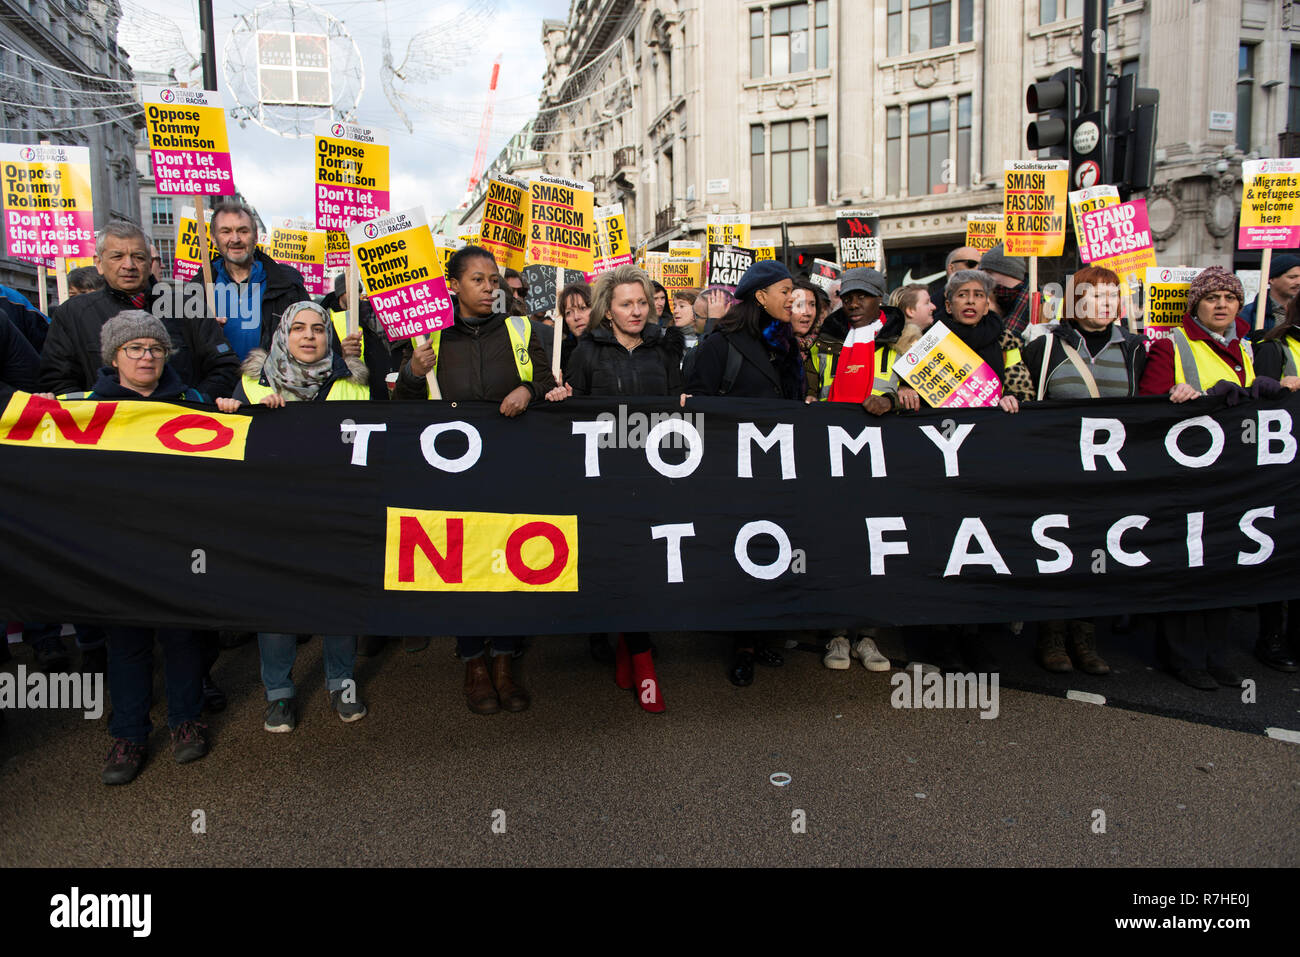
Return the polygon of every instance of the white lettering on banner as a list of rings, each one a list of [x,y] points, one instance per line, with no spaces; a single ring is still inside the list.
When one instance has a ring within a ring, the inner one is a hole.
[[[1202,538],[1203,532],[1204,512],[1192,512],[1187,514],[1187,542],[1188,568],[1204,567]]]
[[[886,517],[866,518],[871,575],[885,575],[885,557],[892,555],[909,555],[909,544],[905,541],[886,541],[882,534],[887,531],[906,532],[906,524],[904,518],[900,516]]]
[[[1275,519],[1275,510],[1273,506],[1248,510],[1240,520],[1239,527],[1245,536],[1259,545],[1258,549],[1255,553],[1238,552],[1237,565],[1253,565],[1262,564],[1272,555],[1274,548],[1274,541],[1269,535],[1254,527],[1254,522],[1260,518]]]
[[[422,453],[429,464],[445,472],[458,473],[472,468],[478,461],[482,452],[482,440],[481,435],[476,428],[462,421],[432,425],[422,431],[420,441]],[[466,436],[468,448],[461,456],[455,459],[447,459],[436,451],[436,440],[443,432],[456,431]]]
[[[1046,535],[1047,530],[1058,528],[1069,528],[1069,517],[1063,514],[1052,514],[1038,517],[1032,525],[1031,532],[1035,542],[1040,546],[1055,553],[1057,557],[1049,561],[1041,559],[1035,560],[1040,574],[1051,574],[1063,572],[1069,569],[1073,563],[1073,555],[1069,548],[1058,540]]]
[[[1293,424],[1291,416],[1286,410],[1277,409],[1258,411],[1257,450],[1257,465],[1290,464],[1295,458],[1297,450],[1297,442],[1292,433]],[[1282,446],[1280,451],[1273,451],[1274,442]]]
[[[956,428],[952,433],[950,438],[945,436],[933,426],[922,426],[921,431],[939,448],[943,455],[946,477],[959,477],[959,465],[957,453],[965,439],[974,430],[974,424],[968,423]]]
[[[703,439],[694,425],[681,419],[669,418],[662,421],[652,427],[646,439],[645,452],[648,463],[659,473],[668,478],[684,478],[692,474],[699,466],[703,457]],[[675,433],[685,439],[688,449],[686,458],[679,464],[668,463],[663,460],[660,443],[669,433]]]
[[[1167,434],[1165,443],[1167,452],[1175,462],[1189,468],[1203,468],[1213,464],[1222,452],[1225,444],[1225,437],[1221,426],[1211,417],[1202,415],[1182,421],[1171,427]],[[1210,448],[1199,456],[1188,456],[1179,448],[1178,440],[1184,431],[1193,427],[1201,427],[1209,433],[1211,441]]]
[[[968,517],[963,519],[954,539],[953,545],[943,577],[959,576],[966,565],[987,565],[993,568],[997,574],[1009,575],[1010,571],[994,544],[982,520],[977,517]],[[972,540],[979,545],[979,552],[970,552]]]
[[[787,534],[780,526],[770,521],[760,520],[745,524],[736,537],[734,552],[737,563],[749,576],[762,580],[772,580],[777,578],[789,568],[792,555],[792,547]],[[778,557],[769,565],[759,565],[750,558],[748,552],[748,544],[755,536],[767,534],[776,540],[778,547]]]
[[[351,464],[364,467],[368,466],[368,446],[370,435],[375,432],[387,432],[387,424],[360,424],[349,422],[340,423],[340,430],[345,435],[352,434],[352,451]]]
[[[771,432],[765,435],[752,422],[741,422],[738,428],[737,459],[737,475],[741,478],[753,478],[751,455],[752,451],[751,444],[757,444],[761,451],[767,452],[779,443],[780,451],[782,480],[791,480],[796,478],[793,425],[786,423],[775,425]]]
[[[838,426],[828,426],[828,441],[830,461],[831,477],[844,477],[843,454],[845,450],[856,456],[864,446],[870,446],[870,471],[873,478],[886,477],[886,467],[880,427],[866,427],[855,437],[851,437],[848,431]]]
[[[615,422],[610,419],[581,422],[576,421],[572,423],[572,435],[584,435],[584,476],[588,478],[599,477],[599,439],[601,435],[613,435]]]
[[[678,523],[651,526],[651,536],[654,540],[665,539],[667,552],[667,583],[680,583],[684,582],[681,549],[681,542],[684,537],[695,537],[694,523]]]
[[[1149,564],[1149,558],[1139,550],[1131,552],[1124,550],[1122,540],[1123,534],[1130,529],[1144,529],[1148,522],[1148,517],[1140,515],[1132,515],[1119,519],[1108,529],[1106,543],[1108,552],[1115,561],[1129,567],[1141,567]]]
[[[1117,418],[1095,418],[1083,417],[1080,421],[1080,454],[1083,471],[1090,472],[1097,471],[1096,460],[1098,456],[1105,458],[1112,471],[1126,471],[1126,467],[1119,457],[1119,452],[1122,448],[1126,438],[1124,424]],[[1097,443],[1097,436],[1100,432],[1106,436],[1105,442]]]

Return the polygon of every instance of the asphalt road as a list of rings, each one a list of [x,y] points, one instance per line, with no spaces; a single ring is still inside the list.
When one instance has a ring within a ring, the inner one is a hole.
[[[415,655],[393,646],[376,658],[359,659],[358,680],[371,714],[348,726],[328,712],[317,640],[301,647],[297,670],[303,714],[296,732],[272,736],[261,729],[263,703],[255,644],[223,654],[214,673],[230,698],[229,710],[211,719],[214,748],[201,762],[179,767],[171,760],[162,705],[155,705],[151,760],[130,786],[109,788],[98,781],[108,744],[107,719],[85,720],[76,712],[9,711],[0,735],[0,866],[806,865],[1295,866],[1300,863],[1300,746],[1232,727],[1231,713],[1244,709],[1239,728],[1262,724],[1229,691],[1205,696],[1142,670],[1142,659],[1103,647],[1121,672],[1109,688],[1156,688],[1136,709],[1071,701],[1049,678],[1037,693],[1007,688],[1036,678],[1023,641],[1006,658],[997,719],[983,720],[972,710],[903,710],[890,707],[890,675],[824,670],[817,655],[791,651],[782,669],[760,669],[752,688],[734,689],[723,677],[727,651],[718,637],[659,634],[659,671],[669,711],[658,717],[644,714],[575,636],[535,638],[518,670],[535,701],[527,713],[478,717],[466,710],[448,638]],[[1297,676],[1267,675],[1258,686],[1278,715],[1300,717]],[[192,832],[195,810],[203,810],[206,833]],[[4,670],[31,660],[23,647]],[[790,776],[785,787],[770,782],[779,771]]]

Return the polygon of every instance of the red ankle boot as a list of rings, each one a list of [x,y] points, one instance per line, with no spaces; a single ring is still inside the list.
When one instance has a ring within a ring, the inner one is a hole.
[[[642,709],[652,713],[662,713],[666,709],[654,667],[652,654],[649,650],[631,656],[631,668],[634,680],[634,688]]]
[[[615,658],[615,680],[617,687],[626,690],[633,688],[633,679],[631,657],[623,636],[620,632],[618,639]]]

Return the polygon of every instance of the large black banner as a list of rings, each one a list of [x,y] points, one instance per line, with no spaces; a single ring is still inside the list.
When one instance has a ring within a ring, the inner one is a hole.
[[[1293,423],[1300,399],[1225,408],[1209,398],[1178,407],[1163,399],[1032,406],[1015,415],[983,409],[871,417],[855,406],[695,398],[682,411],[661,403],[586,399],[537,406],[513,420],[488,403],[323,403],[225,416],[197,406],[156,403],[58,403],[18,394],[0,416],[0,616],[11,620],[109,622],[287,632],[401,634],[537,634],[615,630],[772,629],[877,623],[988,622],[1248,604],[1296,595],[1297,467]]]

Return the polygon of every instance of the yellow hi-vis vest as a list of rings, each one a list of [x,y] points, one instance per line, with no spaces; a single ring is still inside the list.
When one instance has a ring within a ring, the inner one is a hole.
[[[817,380],[819,385],[818,400],[827,400],[832,383],[836,356],[830,350],[821,350],[815,342],[810,349],[810,355],[817,371]]]
[[[1240,339],[1244,369],[1243,381],[1238,379],[1237,369],[1215,351],[1210,342],[1205,340],[1191,340],[1182,328],[1175,328],[1170,337],[1174,351],[1174,369],[1175,383],[1186,383],[1201,393],[1223,380],[1248,386],[1254,382],[1253,352],[1250,340]]]
[[[347,311],[331,311],[330,316],[336,333],[340,341],[346,337],[348,333],[347,328]],[[361,352],[359,357],[364,363],[365,359],[365,355],[364,336],[361,345]]]
[[[893,363],[897,356],[893,344],[878,343],[876,349],[877,354],[875,371],[872,387],[872,395],[896,394],[899,386],[899,380],[897,374],[893,370]]]
[[[1295,376],[1300,375],[1300,340],[1288,334],[1284,337],[1283,364],[1282,376]]]
[[[526,383],[533,381],[533,365],[529,352],[529,347],[532,331],[531,323],[527,317],[513,316],[506,318],[506,324],[511,344],[514,359],[521,382]],[[441,330],[429,333],[429,340],[435,352],[435,363],[432,371],[436,373],[440,342]]]
[[[370,391],[368,386],[356,384],[350,377],[333,381],[325,398],[326,401],[356,400],[370,400]],[[242,385],[249,404],[256,404],[275,391],[270,386],[261,384],[260,378],[242,376]],[[294,401],[291,397],[286,396],[286,401]]]

